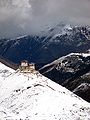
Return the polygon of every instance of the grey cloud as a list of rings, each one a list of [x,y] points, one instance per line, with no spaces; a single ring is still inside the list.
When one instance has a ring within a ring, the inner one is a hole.
[[[47,26],[56,24],[61,21],[65,21],[69,23],[76,24],[80,24],[89,25],[90,23],[90,0],[0,0],[0,36],[11,37],[20,36],[18,35],[24,34],[37,33],[42,30],[44,30]]]

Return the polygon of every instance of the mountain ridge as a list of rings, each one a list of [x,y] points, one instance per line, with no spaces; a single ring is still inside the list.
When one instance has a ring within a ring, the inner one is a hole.
[[[77,90],[77,93],[76,90],[75,93],[81,97],[89,102],[90,102],[90,100],[88,96],[89,94],[89,86],[87,86],[86,90],[86,94],[85,91],[83,88],[83,84],[82,87],[82,92],[79,93],[79,88],[77,89],[77,86],[78,88],[82,83],[89,84],[90,84],[90,78],[89,80],[90,76],[90,51],[89,53],[85,52],[87,53],[72,53],[66,56],[64,56],[58,59],[51,63],[46,65],[40,69],[39,68],[39,72],[47,77],[52,80],[60,84],[65,87],[71,91],[74,91],[76,88]],[[84,92],[86,95],[85,99],[84,96]]]
[[[72,26],[63,24],[63,25],[61,24],[47,30],[47,32],[44,32],[38,35],[36,35],[22,36],[15,39],[1,39],[0,42],[0,55],[8,59],[13,62],[18,63],[24,59],[28,60],[29,62],[33,62],[39,64],[43,64],[40,66],[42,66],[53,61],[58,58],[73,52],[83,52],[89,49],[90,47],[90,31],[89,27],[85,26],[86,27],[78,26]]]

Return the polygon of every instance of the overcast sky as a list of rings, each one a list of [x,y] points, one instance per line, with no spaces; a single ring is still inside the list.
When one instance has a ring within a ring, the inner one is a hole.
[[[0,37],[13,37],[25,34],[36,33],[40,32],[42,30],[48,26],[51,25],[57,24],[61,21],[63,21],[69,23],[79,24],[86,25],[90,25],[90,0],[0,0]]]

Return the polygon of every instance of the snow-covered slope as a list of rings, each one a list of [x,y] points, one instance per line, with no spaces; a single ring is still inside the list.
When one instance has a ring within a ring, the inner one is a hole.
[[[10,75],[14,72],[14,70],[8,67],[0,62],[0,80],[1,82],[2,78],[8,77]]]
[[[1,77],[0,84],[0,120],[89,120],[90,116],[90,104],[81,99],[63,87],[53,82],[47,78],[38,73],[28,74],[21,73],[18,71],[13,72],[11,69],[11,74],[8,76]],[[0,66],[3,66],[5,65],[1,64],[0,62]],[[9,69],[7,67],[3,69]],[[0,67],[0,70],[2,70],[2,68]],[[0,75],[1,76],[2,76],[1,72]]]

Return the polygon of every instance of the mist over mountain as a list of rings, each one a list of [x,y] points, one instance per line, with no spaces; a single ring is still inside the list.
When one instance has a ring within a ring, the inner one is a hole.
[[[88,0],[26,0],[0,0],[0,120],[34,120],[81,120],[90,120],[90,1]]]
[[[88,0],[74,0],[76,1],[68,0],[53,0],[53,3],[52,0],[0,0],[0,38],[3,37],[10,37],[10,38],[26,34],[35,34],[39,33],[43,30],[44,30],[49,26],[54,26],[58,23],[62,21],[63,21],[66,23],[82,25],[89,25],[90,23],[90,13],[89,15],[90,7],[90,1]]]

